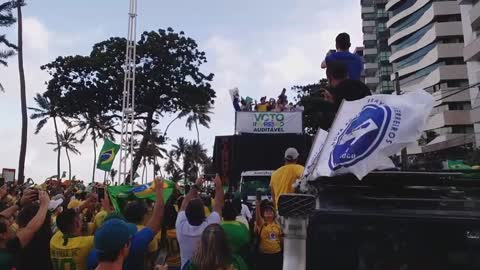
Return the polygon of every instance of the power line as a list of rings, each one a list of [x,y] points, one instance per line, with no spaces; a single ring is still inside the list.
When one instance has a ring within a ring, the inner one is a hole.
[[[457,91],[452,89],[452,90],[449,91],[456,91],[456,92],[440,98],[441,99],[439,99],[434,102],[437,102],[442,101],[442,100],[452,96],[456,95],[461,92],[465,91],[478,86],[480,85],[480,82],[476,83],[472,85],[462,88]]]

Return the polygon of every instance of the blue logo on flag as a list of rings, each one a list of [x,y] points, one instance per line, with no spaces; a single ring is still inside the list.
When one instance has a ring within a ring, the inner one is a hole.
[[[390,108],[386,105],[366,104],[362,109],[358,116],[351,120],[345,129],[340,133],[331,153],[329,160],[329,165],[330,169],[335,170],[341,167],[349,167],[366,158],[377,148],[385,136],[388,127],[390,122],[392,113]]]

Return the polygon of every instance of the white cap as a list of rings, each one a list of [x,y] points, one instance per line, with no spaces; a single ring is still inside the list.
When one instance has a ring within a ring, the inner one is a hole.
[[[285,152],[285,160],[290,161],[297,160],[299,156],[299,155],[298,151],[294,148],[288,148]]]
[[[64,201],[63,198],[58,198],[60,199],[52,200],[50,201],[48,206],[48,210],[51,211],[53,211],[57,209],[63,202]]]

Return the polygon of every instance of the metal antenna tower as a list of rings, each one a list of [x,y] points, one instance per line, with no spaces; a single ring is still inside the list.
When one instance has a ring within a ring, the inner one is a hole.
[[[126,49],[125,70],[122,109],[121,138],[119,173],[119,184],[128,179],[124,179],[129,174],[129,183],[131,183],[134,176],[130,173],[133,163],[133,135],[134,127],[135,87],[135,69],[136,65],[135,61],[136,57],[136,29],[137,7],[137,0],[130,0],[129,12],[128,33]]]

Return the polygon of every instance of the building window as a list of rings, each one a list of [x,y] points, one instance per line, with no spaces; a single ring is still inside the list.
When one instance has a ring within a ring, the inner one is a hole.
[[[377,26],[377,32],[383,32],[387,30],[386,24],[384,23],[378,23]]]
[[[459,58],[446,58],[444,61],[446,65],[460,65],[465,64],[464,59],[461,57],[457,57]]]
[[[430,3],[426,5],[411,15],[407,17],[396,26],[391,28],[391,30],[392,34],[396,33],[413,25],[421,19],[424,14],[432,5],[431,1]]]
[[[460,125],[456,126],[452,126],[452,133],[455,134],[465,134],[474,133],[474,130],[473,125]]]
[[[469,85],[469,84],[468,80],[450,80],[446,82],[448,88],[459,88],[468,87]]]
[[[471,103],[469,102],[450,102],[446,105],[448,105],[448,110],[452,111],[457,110],[470,110],[471,108]]]
[[[452,22],[461,21],[461,15],[459,14],[455,14],[453,15],[441,15],[436,17],[435,21],[438,22]]]
[[[421,49],[407,57],[397,63],[397,68],[400,69],[413,65],[419,62],[427,54],[438,44],[434,43],[433,43]]]

